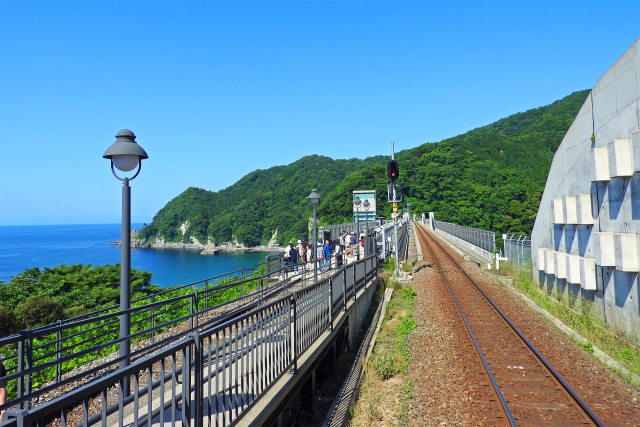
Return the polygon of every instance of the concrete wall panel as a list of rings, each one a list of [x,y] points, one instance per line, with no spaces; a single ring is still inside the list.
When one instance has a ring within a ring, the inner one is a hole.
[[[577,216],[578,224],[587,225],[592,225],[594,222],[592,211],[592,201],[591,194],[580,194],[577,198]]]
[[[640,38],[633,44],[597,81],[555,154],[542,198],[532,234],[532,248],[534,276],[552,295],[574,294],[594,303],[596,310],[606,321],[623,330],[640,346],[640,312],[637,302],[640,298],[637,281],[640,265]],[[580,288],[576,287],[575,256],[580,256]],[[552,250],[541,252],[536,248],[549,248],[559,252],[551,256]],[[544,268],[536,268],[543,258]],[[573,201],[575,197],[576,203],[574,219]],[[596,142],[591,141],[592,131]],[[619,140],[631,140],[627,144]],[[562,259],[565,265],[564,272],[561,263]],[[561,209],[558,200],[563,200]]]
[[[554,223],[559,224],[564,224],[566,223],[565,219],[564,206],[563,199],[561,198],[557,198],[553,200]]]
[[[594,171],[594,176],[591,180],[601,182],[610,180],[610,166],[608,149],[605,145],[605,147],[598,147],[594,148],[591,152],[593,169]]]
[[[545,263],[546,253],[547,249],[543,248],[538,248],[538,270],[540,270],[544,271],[545,269]]]
[[[564,252],[555,252],[556,263],[555,266],[556,272],[555,277],[561,279],[567,279],[567,254]]]
[[[633,156],[634,172],[640,172],[640,131],[633,131],[632,134],[632,150]]]
[[[581,287],[587,290],[597,290],[596,275],[596,266],[594,258],[580,258],[581,278]]]
[[[546,257],[545,264],[545,272],[549,275],[555,275],[556,273],[556,259],[555,254],[556,252],[552,250],[547,250],[545,253]]]
[[[615,266],[615,254],[614,233],[610,232],[597,232],[596,234],[598,238],[597,260],[597,264],[601,266]]]
[[[631,138],[627,139],[616,139],[608,144],[609,160],[609,168],[611,177],[631,177],[633,174],[632,155],[631,148]]]
[[[572,225],[578,224],[577,196],[568,196],[564,198],[564,207],[566,224],[574,224]]]
[[[617,270],[628,272],[640,272],[640,260],[638,250],[638,237],[636,234],[626,233],[614,233],[615,254],[616,264],[615,266]]]
[[[567,265],[567,282],[575,284],[581,284],[581,275],[580,258],[578,255],[570,254],[566,257]]]

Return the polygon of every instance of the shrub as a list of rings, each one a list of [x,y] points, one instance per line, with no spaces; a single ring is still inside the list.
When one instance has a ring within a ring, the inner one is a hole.
[[[53,323],[63,318],[63,309],[60,303],[50,298],[36,295],[30,297],[23,303],[17,306],[17,311],[21,326],[28,329],[32,329],[36,327]]]
[[[0,305],[0,337],[4,337],[12,334],[18,331],[19,329],[18,321],[14,313],[11,309]]]
[[[64,310],[64,319],[68,319],[80,316],[85,314],[89,312],[84,306],[75,306]]]

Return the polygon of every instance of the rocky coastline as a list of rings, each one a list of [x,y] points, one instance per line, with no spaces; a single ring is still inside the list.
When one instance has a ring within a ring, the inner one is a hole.
[[[163,249],[194,250],[199,250],[201,255],[215,255],[219,253],[240,252],[279,252],[283,250],[280,246],[264,245],[253,247],[248,247],[238,242],[216,245],[210,242],[204,244],[192,237],[192,242],[188,243],[182,242],[167,242],[160,238],[156,238],[150,242],[146,239],[139,239],[137,231],[134,229],[131,234],[131,247],[142,249]],[[110,242],[120,247],[120,241]]]

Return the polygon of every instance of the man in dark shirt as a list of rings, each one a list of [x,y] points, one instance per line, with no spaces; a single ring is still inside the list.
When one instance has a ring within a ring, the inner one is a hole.
[[[6,383],[1,379],[6,375],[6,371],[4,366],[1,361],[0,364],[0,405],[2,405],[6,403]],[[2,417],[5,411],[3,408],[1,411],[0,409],[0,422],[2,421]]]
[[[289,251],[289,255],[291,266],[291,271],[297,271],[298,269],[298,252],[295,247],[291,243],[290,245],[291,249]]]

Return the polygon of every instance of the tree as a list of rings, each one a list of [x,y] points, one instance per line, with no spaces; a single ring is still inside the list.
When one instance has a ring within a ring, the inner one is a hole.
[[[16,311],[21,327],[25,329],[33,329],[37,327],[54,323],[63,318],[63,312],[62,305],[58,302],[49,297],[45,297],[38,295],[34,295],[29,297],[26,301],[18,306]]]

